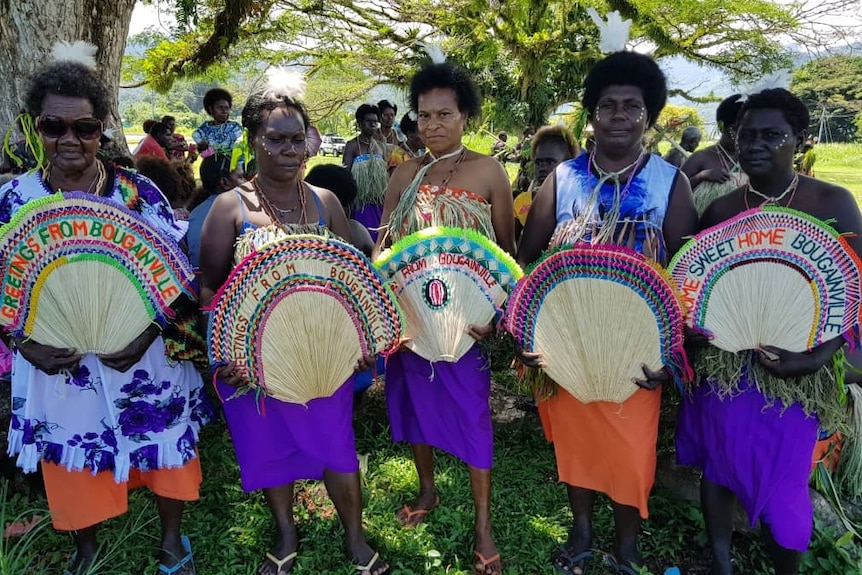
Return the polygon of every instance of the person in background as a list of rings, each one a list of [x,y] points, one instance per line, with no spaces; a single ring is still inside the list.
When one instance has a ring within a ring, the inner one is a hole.
[[[577,141],[567,128],[560,126],[544,126],[536,132],[531,147],[535,176],[528,190],[517,195],[514,200],[514,212],[516,220],[516,239],[519,237],[527,218],[535,193],[559,164],[578,155],[579,149]]]
[[[350,217],[350,208],[357,194],[357,186],[350,171],[342,166],[331,164],[320,164],[311,169],[305,176],[305,182],[318,188],[326,189],[335,194],[346,214]],[[374,248],[374,243],[368,230],[358,221],[354,219],[347,219],[350,227],[353,245],[367,256],[370,257]]]
[[[405,140],[404,136],[395,125],[398,110],[397,105],[384,99],[375,104],[380,114],[380,124],[378,133],[375,136],[379,138],[382,143],[388,146],[390,150],[399,147]]]
[[[380,122],[380,113],[377,107],[369,104],[361,104],[354,115],[360,132],[357,137],[347,142],[343,154],[343,166],[351,171],[357,186],[357,196],[351,209],[352,217],[364,225],[376,242],[378,236],[387,184],[389,180],[384,145],[375,138]]]
[[[193,205],[188,220],[188,230],[186,236],[189,259],[195,269],[199,268],[202,229],[205,221],[215,200],[221,193],[232,190],[244,183],[243,179],[237,178],[236,173],[230,171],[230,157],[220,154],[213,154],[203,159],[200,168],[201,192],[197,195],[198,205]]]
[[[197,158],[196,147],[192,150],[182,134],[176,133],[176,120],[174,116],[166,115],[161,118],[161,123],[165,124],[170,129],[170,137],[167,148],[170,159],[175,160],[184,160],[188,159],[189,162],[194,162]]]
[[[425,152],[425,145],[419,132],[417,121],[408,114],[403,115],[400,125],[405,138],[400,147],[396,148],[390,156],[388,164],[388,169],[390,174],[401,164],[410,159],[421,157]]]
[[[132,157],[134,157],[140,149],[144,139],[149,132],[153,125],[157,123],[157,120],[153,119],[147,119],[142,123],[142,127],[144,135],[144,138],[142,138],[131,152]]]
[[[166,148],[170,139],[170,130],[166,125],[156,121],[150,128],[150,133],[143,139],[134,156],[136,161],[143,157],[152,156],[167,161],[168,157],[166,152]]]
[[[796,162],[796,165],[798,173],[811,177],[813,177],[813,166],[816,160],[815,143],[814,138],[809,137],[803,145],[800,152],[800,155]]]
[[[237,122],[230,120],[230,113],[232,106],[232,96],[228,91],[220,88],[213,88],[206,92],[203,101],[204,110],[211,116],[212,120],[203,123],[193,132],[192,137],[197,146],[198,152],[204,156],[219,153],[230,157],[235,144],[242,136],[242,126]]]
[[[154,182],[168,200],[173,210],[176,223],[184,232],[187,227],[187,214],[185,219],[178,217],[188,213],[185,208],[187,202],[190,198],[187,188],[183,183],[181,175],[170,161],[152,156],[142,156],[136,159],[136,168],[140,174]]]
[[[509,135],[504,131],[499,131],[493,144],[491,154],[501,162],[505,162],[508,151],[508,147],[506,143]]]
[[[694,152],[680,168],[689,178],[693,191],[695,205],[699,215],[703,215],[711,202],[747,183],[748,177],[742,170],[737,160],[735,141],[737,116],[743,105],[741,94],[735,94],[722,101],[716,111],[716,122],[721,136],[716,144]]]
[[[681,167],[691,153],[695,151],[700,143],[702,137],[700,129],[694,126],[690,126],[683,130],[679,146],[682,150],[673,145],[663,159],[675,167]]]

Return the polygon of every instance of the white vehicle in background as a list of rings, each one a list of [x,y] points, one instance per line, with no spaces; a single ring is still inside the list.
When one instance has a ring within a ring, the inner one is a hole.
[[[321,155],[326,156],[326,155],[339,156],[343,155],[344,150],[346,143],[345,139],[336,135],[328,134],[322,136],[322,142],[319,150]]]

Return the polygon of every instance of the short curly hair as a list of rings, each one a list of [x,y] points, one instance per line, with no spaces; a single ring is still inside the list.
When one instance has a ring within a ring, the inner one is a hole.
[[[151,180],[164,195],[173,206],[182,202],[188,199],[186,190],[183,186],[180,175],[168,160],[151,156],[144,156],[136,159],[135,166],[139,173]]]
[[[400,122],[400,129],[405,135],[418,133],[418,122],[410,116],[409,112],[408,114],[404,114]]]
[[[385,109],[392,109],[397,116],[398,109],[397,105],[385,99],[379,101],[376,105],[381,115]]]
[[[227,90],[220,88],[212,88],[205,93],[203,100],[204,109],[208,114],[212,114],[212,109],[216,102],[223,100],[227,101],[228,105],[232,107],[232,96]]]
[[[334,193],[347,214],[349,208],[352,204],[358,192],[355,180],[351,172],[342,166],[334,164],[319,164],[310,170],[305,177],[305,181],[311,185],[327,189]]]
[[[306,109],[302,103],[285,94],[280,94],[268,89],[253,93],[247,100],[241,115],[242,126],[247,129],[251,137],[256,136],[264,120],[264,114],[280,107],[287,109],[291,108],[300,114],[304,126],[307,130],[311,124]]]
[[[593,117],[602,90],[610,86],[635,86],[641,90],[647,113],[650,127],[654,126],[667,100],[667,85],[665,76],[655,61],[648,56],[634,52],[622,51],[610,55],[593,66],[584,82],[583,105]]]
[[[354,116],[358,124],[360,124],[366,115],[373,113],[373,114],[377,115],[379,121],[381,113],[380,110],[377,106],[369,104],[361,104],[357,109]]]
[[[481,102],[477,87],[468,72],[460,66],[445,62],[425,66],[412,77],[410,88],[410,103],[412,110],[419,112],[419,96],[436,88],[454,90],[459,111],[466,114],[468,119],[479,117],[481,113]]]
[[[735,126],[739,117],[739,113],[742,108],[744,101],[741,94],[735,94],[724,99],[719,105],[716,110],[716,120],[722,133],[726,129]]]
[[[83,98],[89,101],[93,109],[93,116],[104,122],[108,116],[110,108],[110,96],[104,83],[93,69],[79,63],[62,61],[51,64],[41,70],[31,77],[25,96],[25,111],[35,118],[41,114],[44,101],[47,96],[53,95],[77,98]]]
[[[738,118],[741,120],[746,112],[757,109],[776,109],[782,112],[785,119],[790,125],[796,135],[808,129],[810,124],[810,112],[800,98],[783,88],[765,89],[758,93],[748,96],[741,109]]]
[[[540,145],[544,145],[552,143],[557,143],[563,147],[567,155],[567,159],[573,158],[579,153],[580,149],[579,145],[570,130],[562,126],[543,126],[538,130],[533,138],[531,145],[531,159],[535,160],[535,154]]]

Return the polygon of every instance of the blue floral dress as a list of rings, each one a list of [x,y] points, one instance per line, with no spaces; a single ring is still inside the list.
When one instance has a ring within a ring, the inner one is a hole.
[[[158,337],[135,366],[123,373],[103,365],[94,354],[86,354],[72,373],[49,375],[36,368],[18,353],[14,353],[12,368],[12,418],[9,435],[9,455],[17,455],[17,463],[26,472],[34,472],[40,458],[64,466],[70,470],[111,471],[117,482],[127,481],[131,467],[144,471],[182,466],[195,457],[198,431],[212,416],[212,408],[204,394],[202,378],[190,361],[173,361],[167,357],[164,339]],[[175,224],[169,203],[151,181],[133,171],[115,169],[109,198],[138,212],[152,225],[179,241],[183,231]],[[21,176],[0,188],[0,223],[6,223],[22,205],[52,193],[43,182],[41,172]]]

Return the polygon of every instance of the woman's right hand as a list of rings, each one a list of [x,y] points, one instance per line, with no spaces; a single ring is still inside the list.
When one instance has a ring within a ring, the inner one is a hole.
[[[13,339],[15,347],[22,356],[35,367],[49,375],[54,375],[62,371],[68,371],[74,369],[82,357],[82,354],[78,354],[74,349],[66,349],[56,348],[21,338],[17,337]]]
[[[517,342],[515,345],[515,355],[525,366],[533,368],[544,368],[544,363],[542,360],[542,355],[538,353],[526,352]]]
[[[234,387],[240,387],[250,384],[242,368],[233,362],[229,362],[218,367],[216,371],[217,378],[224,384]]]

